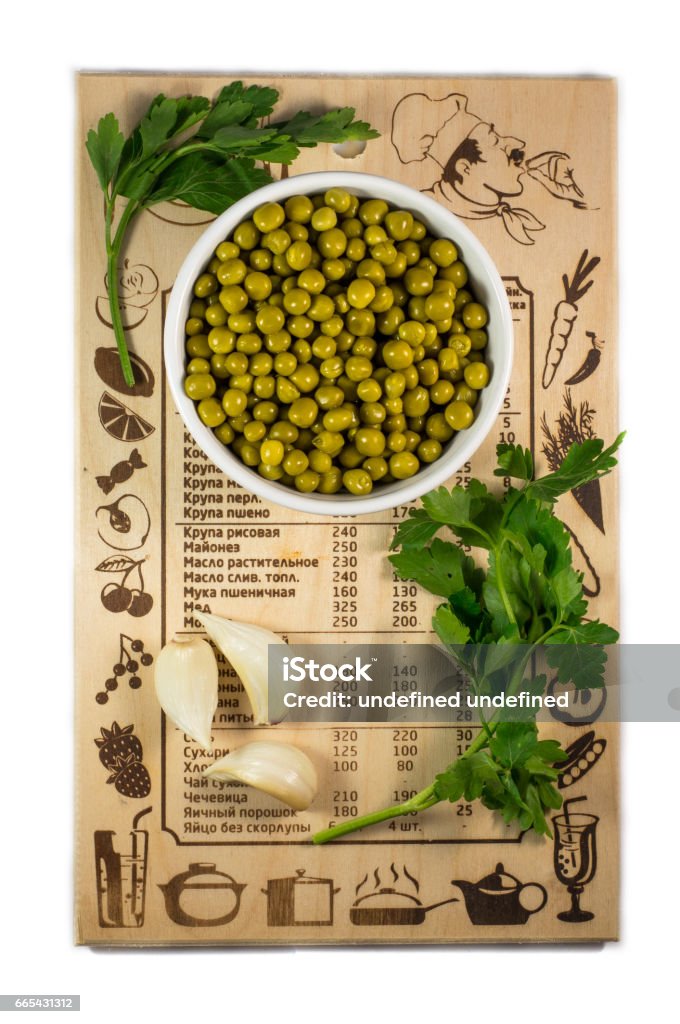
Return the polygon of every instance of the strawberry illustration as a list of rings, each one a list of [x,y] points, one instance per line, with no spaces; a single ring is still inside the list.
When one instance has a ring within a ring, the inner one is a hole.
[[[117,722],[113,722],[110,729],[101,728],[101,738],[93,740],[99,749],[99,759],[106,768],[112,768],[115,764],[118,757],[126,758],[130,755],[134,755],[134,760],[142,761],[142,746],[138,738],[133,735],[134,724],[121,728]]]
[[[114,721],[110,729],[101,728],[101,737],[93,740],[98,748],[100,761],[110,772],[107,783],[114,784],[117,791],[124,796],[134,798],[142,798],[147,796],[151,789],[151,780],[147,769],[142,762],[143,750],[140,740],[133,733],[134,725],[123,727]]]
[[[147,769],[132,753],[124,757],[118,756],[114,765],[110,766],[110,777],[106,780],[108,784],[114,783],[116,789],[121,795],[132,798],[144,798],[150,793],[151,785],[150,777]]]

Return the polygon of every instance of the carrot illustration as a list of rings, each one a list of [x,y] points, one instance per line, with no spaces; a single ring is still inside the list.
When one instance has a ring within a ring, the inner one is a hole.
[[[588,249],[582,253],[571,281],[566,274],[561,277],[565,292],[565,300],[558,302],[555,308],[542,379],[543,388],[547,389],[553,380],[567,346],[578,312],[578,303],[588,291],[593,282],[588,279],[600,261],[600,257],[595,256],[588,260]]]

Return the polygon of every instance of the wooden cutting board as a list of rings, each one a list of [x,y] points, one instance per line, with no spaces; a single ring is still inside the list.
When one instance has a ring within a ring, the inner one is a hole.
[[[587,797],[577,808],[595,818],[583,843],[592,876],[579,898],[588,920],[564,920],[572,896],[557,876],[555,842],[522,835],[477,804],[449,805],[318,848],[309,841],[316,829],[403,798],[401,793],[422,787],[470,741],[474,731],[461,725],[400,728],[384,725],[276,727],[276,738],[297,742],[319,768],[321,792],[310,811],[294,814],[251,790],[207,784],[200,774],[209,758],[162,718],[153,690],[153,659],[175,632],[195,632],[198,607],[270,628],[297,642],[367,641],[373,633],[386,642],[428,642],[433,599],[392,577],[384,554],[405,507],[347,521],[301,515],[261,501],[213,469],[184,428],[169,396],[162,364],[162,328],[167,299],[179,266],[211,216],[175,203],[144,213],[134,226],[120,270],[128,339],[147,372],[145,393],[128,394],[109,366],[114,339],[106,299],[102,198],[83,145],[87,130],[112,109],[128,133],[157,93],[215,95],[230,76],[88,75],[79,76],[77,278],[78,514],[76,554],[77,942],[96,946],[488,942],[585,942],[618,937],[618,728],[598,720],[594,701],[578,709],[583,719],[544,727],[575,751],[565,796]],[[532,448],[541,469],[576,435],[613,439],[617,431],[615,188],[616,83],[605,79],[261,77],[251,79],[280,89],[280,113],[350,105],[383,134],[352,161],[325,145],[302,153],[293,171],[350,170],[381,174],[427,191],[463,219],[488,250],[505,281],[515,324],[515,361],[511,385],[494,433],[451,483],[491,477],[497,441],[517,441]],[[616,476],[560,503],[595,616],[617,624],[618,521]],[[235,675],[222,664],[220,704],[215,721],[216,744],[222,751],[263,734],[249,723],[249,708]],[[115,789],[100,754],[114,748],[141,758],[151,780],[133,797]],[[471,887],[451,885],[454,879],[474,883],[499,870],[526,887],[505,919]],[[467,137],[478,144],[457,182],[446,169],[451,156]],[[393,890],[426,909],[408,924],[393,908]],[[109,527],[111,506],[129,514],[132,529],[123,538]],[[136,593],[128,610],[115,611],[115,593],[123,580]],[[548,356],[551,334],[569,335],[558,366]],[[379,926],[357,911],[363,905],[383,908]],[[297,560],[294,569],[276,566],[281,558]]]

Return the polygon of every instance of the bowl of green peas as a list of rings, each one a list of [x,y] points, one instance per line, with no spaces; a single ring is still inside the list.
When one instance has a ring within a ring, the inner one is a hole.
[[[207,456],[232,479],[262,498],[305,513],[339,515],[378,512],[413,500],[449,479],[474,454],[494,426],[508,386],[512,363],[513,327],[505,287],[489,255],[469,229],[434,199],[388,178],[352,172],[320,172],[294,176],[271,184],[235,203],[203,232],[180,268],[169,301],[164,332],[164,358],[171,393],[185,425]]]

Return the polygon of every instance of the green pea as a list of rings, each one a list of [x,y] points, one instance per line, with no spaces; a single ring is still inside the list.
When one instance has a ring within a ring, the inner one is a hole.
[[[404,435],[406,444],[405,451],[413,453],[416,449],[421,440],[420,434],[412,429],[408,429],[404,431]]]
[[[312,228],[316,231],[323,233],[334,228],[337,223],[337,214],[333,208],[326,206],[321,206],[312,213],[311,222]]]
[[[254,419],[246,423],[244,428],[243,435],[249,443],[255,443],[260,442],[266,437],[267,429],[265,422]]]
[[[204,373],[192,374],[186,377],[184,383],[184,388],[187,395],[194,401],[199,401],[203,399],[212,397],[216,389],[216,384],[215,380],[210,374]]]
[[[474,417],[474,412],[470,405],[466,402],[459,400],[455,400],[446,407],[444,415],[449,426],[455,430],[461,430],[466,429],[472,424]]]
[[[385,405],[378,402],[365,402],[360,407],[359,412],[359,416],[362,422],[368,425],[376,425],[382,423],[386,419],[387,413]]]
[[[442,445],[435,439],[429,438],[422,441],[416,450],[417,456],[420,461],[428,464],[434,462],[439,459],[442,453]]]
[[[486,331],[479,329],[471,329],[467,331],[471,344],[472,351],[481,351],[487,346],[488,338]]]
[[[345,372],[350,380],[357,382],[366,380],[371,377],[373,368],[370,360],[364,357],[351,355],[347,360],[345,364]]]
[[[202,422],[208,427],[213,428],[220,426],[226,419],[226,415],[222,407],[217,399],[213,397],[205,398],[199,402],[197,408],[198,414]]]
[[[338,408],[344,403],[345,399],[344,393],[341,388],[330,385],[323,385],[315,391],[314,397],[319,407],[325,411],[331,409]]]
[[[430,388],[430,398],[433,403],[439,405],[446,405],[453,399],[454,389],[453,383],[447,380],[439,379]]]
[[[283,469],[280,465],[272,465],[261,462],[257,468],[258,474],[264,478],[275,482],[279,481],[283,482],[283,480],[286,475]]]
[[[297,490],[303,493],[310,493],[316,490],[320,481],[320,474],[310,469],[307,469],[296,475],[294,479],[294,485]]]
[[[337,313],[332,316],[320,324],[320,329],[322,334],[335,339],[344,329],[344,321]]]
[[[260,449],[260,461],[266,465],[278,465],[282,463],[284,458],[284,446],[282,441],[269,439],[262,442]]]
[[[297,388],[303,393],[307,393],[313,391],[319,383],[319,373],[315,366],[308,364],[299,365],[290,376],[290,379]]]
[[[368,279],[356,279],[350,283],[347,289],[347,298],[350,305],[357,309],[363,309],[367,307],[375,297],[376,292],[375,285]]]
[[[218,290],[218,282],[215,276],[209,273],[204,273],[197,278],[194,287],[194,293],[197,297],[202,298],[206,297],[214,293]]]
[[[272,231],[279,227],[284,223],[286,215],[283,208],[279,203],[271,202],[262,205],[255,210],[252,218],[255,225],[259,231],[264,232]]]
[[[339,188],[330,188],[324,195],[324,204],[339,213],[344,213],[349,209],[351,202],[351,196],[346,190]]]
[[[325,429],[314,438],[313,445],[320,451],[332,457],[336,456],[342,449],[345,443],[344,438],[341,433],[332,431]]]
[[[274,369],[277,374],[284,377],[289,377],[294,372],[298,365],[297,359],[293,353],[289,352],[284,352],[276,355],[274,359]]]
[[[388,471],[388,462],[382,457],[368,457],[362,464],[362,468],[368,472],[373,482],[378,481],[387,475]]]
[[[454,302],[450,295],[442,290],[434,291],[425,298],[425,313],[429,319],[436,322],[443,321],[452,316],[454,309]]]
[[[403,401],[404,412],[407,417],[417,417],[425,414],[429,408],[430,404],[430,398],[429,393],[425,387],[420,385],[415,388],[405,393]]]
[[[337,467],[332,467],[327,473],[321,473],[317,491],[324,494],[333,494],[339,492],[342,487],[342,471]]]
[[[346,272],[346,267],[341,259],[328,258],[323,260],[321,266],[321,270],[327,280],[332,283],[341,281]]]
[[[454,400],[459,400],[464,402],[474,408],[475,405],[478,399],[478,395],[477,391],[469,387],[467,383],[463,381],[455,385]]]
[[[276,379],[276,395],[280,402],[288,406],[300,398],[300,391],[291,381],[283,377]]]
[[[218,426],[214,431],[215,435],[220,442],[226,445],[230,445],[234,441],[235,435],[233,428],[226,422]]]
[[[273,376],[269,375],[262,377],[256,377],[253,384],[253,392],[256,397],[262,399],[271,399],[275,393],[275,388],[276,382]]]
[[[344,362],[340,356],[333,356],[322,361],[319,368],[321,375],[328,379],[335,379],[341,376],[344,371]]]
[[[265,337],[265,346],[268,351],[277,354],[288,350],[291,346],[292,342],[292,338],[290,334],[287,330],[283,329]]]
[[[234,242],[224,241],[219,244],[215,251],[216,257],[222,262],[238,257],[240,249]]]
[[[384,225],[390,237],[396,241],[402,242],[408,238],[413,228],[414,218],[410,212],[402,210],[395,210],[387,213],[384,218]]]
[[[269,375],[274,365],[274,360],[270,354],[266,352],[259,352],[251,357],[249,361],[249,373],[256,377]]]
[[[312,259],[312,249],[310,244],[305,241],[295,241],[291,245],[284,254],[286,262],[293,271],[301,271],[310,266]]]
[[[317,239],[317,247],[322,256],[327,259],[336,259],[342,256],[345,252],[347,247],[348,241],[347,237],[341,229],[333,226],[329,229],[322,230]],[[312,222],[314,227],[314,216]],[[318,216],[318,212],[314,215]]]
[[[403,432],[397,431],[392,431],[387,436],[387,447],[391,452],[398,453],[404,451],[406,446],[406,439]]]
[[[428,270],[418,266],[407,269],[404,278],[404,283],[407,291],[410,295],[417,296],[423,296],[428,294],[432,291],[434,280],[432,273]]]
[[[293,444],[298,440],[300,432],[296,426],[288,421],[279,420],[269,428],[268,438],[282,441],[284,445]]]
[[[216,273],[217,280],[224,287],[242,284],[248,272],[247,264],[239,258],[232,258],[222,263]]]
[[[343,483],[346,490],[351,494],[360,496],[370,494],[373,489],[373,481],[370,474],[364,469],[360,468],[352,468],[343,473],[342,479]]]
[[[229,388],[222,396],[222,408],[226,414],[230,419],[240,415],[245,412],[248,405],[248,397],[245,391],[239,391],[238,388]]]
[[[268,271],[272,264],[272,253],[265,248],[253,250],[250,254],[249,259],[249,265],[252,270],[260,272]],[[270,278],[268,278],[271,288],[273,285]]]
[[[428,438],[434,439],[442,443],[450,440],[454,432],[443,413],[439,412],[428,416],[425,427],[425,432]]]
[[[211,363],[206,358],[196,357],[189,361],[186,369],[187,375],[202,374],[209,374],[211,370]]]
[[[302,450],[295,448],[287,453],[284,458],[282,463],[284,471],[293,477],[295,477],[306,470],[309,464],[308,456]]]
[[[357,263],[364,259],[367,250],[365,241],[359,237],[350,237],[346,247],[345,254],[352,262]],[[346,233],[343,227],[343,233]]]
[[[207,324],[211,327],[219,327],[226,324],[228,316],[227,312],[222,305],[218,302],[211,305],[205,310],[205,319]]]
[[[295,425],[299,427],[310,427],[316,420],[319,410],[316,402],[310,398],[297,398],[291,405],[289,411],[289,420]]]
[[[354,424],[354,417],[351,410],[346,407],[341,407],[325,413],[323,420],[324,430],[335,433],[348,429]]]
[[[383,453],[386,441],[384,435],[380,430],[366,426],[358,429],[353,442],[358,452],[365,456],[379,456]]]
[[[282,310],[272,305],[263,305],[257,313],[256,318],[256,323],[259,330],[264,334],[273,334],[282,329],[285,323],[285,316]]]
[[[369,280],[376,286],[380,286],[385,284],[386,275],[384,266],[374,259],[364,259],[358,265],[356,269],[357,278]]]
[[[309,467],[314,471],[320,474],[330,471],[332,467],[332,460],[331,456],[316,449],[309,453],[308,457],[309,461]]]
[[[391,456],[389,462],[389,470],[395,480],[405,480],[417,473],[420,468],[420,464],[416,456],[411,452],[399,452]]]
[[[204,334],[198,334],[187,339],[186,346],[187,354],[191,357],[209,358],[212,353],[208,340],[208,336]]]
[[[378,402],[382,395],[382,389],[377,380],[371,378],[362,380],[357,387],[357,394],[361,401],[372,403]]]
[[[474,362],[464,368],[464,378],[467,386],[475,390],[480,390],[486,387],[489,382],[489,370],[486,364],[482,362]]]
[[[266,400],[257,402],[253,407],[252,412],[254,419],[265,424],[271,424],[275,422],[278,414],[278,408],[275,403]]]
[[[260,460],[258,447],[252,444],[244,443],[240,449],[239,455],[244,464],[252,468],[259,464]]]
[[[414,348],[425,340],[426,334],[424,325],[416,320],[409,320],[400,324],[398,330],[398,335],[399,339],[407,342]]]
[[[303,224],[310,221],[314,210],[314,206],[311,200],[306,196],[300,195],[288,198],[285,203],[284,208],[286,216],[291,221]]]
[[[286,324],[287,329],[292,336],[296,338],[305,339],[311,335],[314,330],[314,322],[306,316],[302,315],[288,317]]]
[[[289,313],[294,316],[305,314],[310,307],[312,300],[309,291],[300,287],[293,287],[285,292],[283,299],[283,308]]]
[[[252,220],[248,220],[241,223],[233,232],[233,240],[241,249],[250,250],[256,248],[260,240],[260,232]]]
[[[237,339],[236,346],[237,352],[241,353],[247,356],[251,356],[260,351],[262,347],[262,340],[259,335],[253,332],[249,332],[240,335]]]
[[[335,305],[333,299],[325,295],[320,295],[314,298],[308,311],[308,317],[313,321],[318,322],[330,319],[335,314]]]
[[[430,258],[438,267],[443,268],[451,266],[458,258],[458,252],[454,243],[447,239],[437,239],[430,244],[428,254]]]
[[[224,354],[216,353],[210,358],[210,371],[215,378],[219,380],[223,380],[231,376],[229,368],[226,364],[227,362],[227,358]]]
[[[275,255],[279,255],[283,254],[293,241],[290,234],[282,228],[270,231],[264,234],[261,241],[264,248]],[[270,258],[270,266],[272,262]]]
[[[302,271],[298,276],[296,280],[296,286],[310,294],[320,294],[325,288],[326,282],[322,273],[315,269],[309,268]],[[299,311],[304,312],[308,306],[304,309]],[[290,312],[297,312],[295,309]]]
[[[439,377],[439,367],[437,361],[433,359],[422,359],[417,366],[420,382],[422,384],[429,387],[435,384]]]
[[[406,341],[397,340],[387,342],[383,345],[382,352],[382,357],[386,365],[393,370],[402,370],[411,365],[413,361],[413,351],[410,346]]]
[[[358,210],[358,216],[364,225],[380,224],[389,211],[388,205],[384,200],[378,199],[370,199],[361,203]]]

